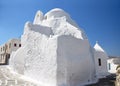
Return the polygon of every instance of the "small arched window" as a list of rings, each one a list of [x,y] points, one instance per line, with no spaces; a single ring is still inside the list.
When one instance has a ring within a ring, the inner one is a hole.
[[[101,59],[99,57],[98,62],[99,66],[101,66]]]
[[[111,64],[109,62],[109,70],[111,70]]]
[[[36,16],[39,17],[39,14]]]
[[[44,19],[47,19],[47,16],[44,16]]]
[[[19,47],[21,47],[21,44],[19,44]]]
[[[18,46],[16,45],[18,44],[14,43],[14,47]]]

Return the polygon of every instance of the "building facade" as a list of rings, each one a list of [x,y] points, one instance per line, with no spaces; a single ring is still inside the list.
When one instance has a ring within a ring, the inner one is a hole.
[[[0,46],[0,64],[8,64],[9,61],[8,61],[12,52],[17,50],[17,49],[21,47],[21,43],[20,39],[10,39],[9,41],[4,44]]]
[[[115,74],[117,72],[117,68],[120,64],[120,57],[110,57],[107,61],[108,68],[108,72],[112,74]]]
[[[94,47],[95,52],[94,53],[95,62],[96,72],[98,74],[96,74],[98,78],[103,78],[107,76],[108,74],[107,65],[107,61],[108,57],[106,53],[102,47],[97,43],[99,42],[97,42]]]
[[[97,43],[94,48],[92,47],[91,46],[87,37],[83,30],[77,26],[77,25],[70,17],[66,12],[61,9],[57,8],[56,8],[43,15],[44,14],[40,11],[39,10],[36,14],[35,19],[33,23],[27,22],[24,27],[24,31],[21,37],[22,45],[23,46],[16,51],[16,52],[11,55],[10,61],[10,65],[13,69],[15,72],[23,74],[39,82],[43,83],[43,85],[48,86],[84,86],[88,84],[96,83],[97,82],[99,78],[103,78],[108,75],[106,74],[108,73],[107,68],[107,59],[108,57],[104,50]]]

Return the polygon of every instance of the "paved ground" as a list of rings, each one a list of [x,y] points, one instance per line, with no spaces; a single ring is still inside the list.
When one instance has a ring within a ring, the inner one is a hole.
[[[115,75],[111,75],[106,78],[100,79],[98,83],[91,85],[87,85],[90,86],[115,86],[116,75],[115,77]]]
[[[31,82],[24,79],[22,79],[22,75],[17,74],[12,72],[9,67],[5,66],[0,66],[0,86],[41,86],[36,84],[35,84]]]
[[[35,84],[35,82],[28,81],[28,79],[24,79],[22,75],[18,74],[12,72],[10,68],[7,66],[0,66],[0,86],[42,86],[40,85]],[[87,85],[90,86],[115,86],[114,81],[115,83],[115,77],[114,79],[112,75],[112,78],[110,77],[99,80],[99,82],[93,85]]]

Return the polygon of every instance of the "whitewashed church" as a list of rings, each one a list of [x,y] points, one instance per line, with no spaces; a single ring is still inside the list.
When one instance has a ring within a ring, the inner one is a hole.
[[[26,23],[24,28],[24,32],[21,37],[21,41],[22,45],[18,50],[11,55],[10,61],[10,65],[15,71],[31,78],[37,81],[44,86],[80,86],[95,83],[97,82],[99,78],[103,78],[108,75],[107,68],[107,59],[108,57],[104,50],[103,50],[97,42],[94,47],[95,48],[92,48],[86,35],[82,29],[71,19],[70,15],[61,9],[57,8],[51,10],[47,13],[45,15],[40,11],[37,12],[33,23],[28,22]]]

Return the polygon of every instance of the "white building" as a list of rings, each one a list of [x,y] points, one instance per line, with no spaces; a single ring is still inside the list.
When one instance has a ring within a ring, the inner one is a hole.
[[[103,78],[107,75],[108,75],[107,65],[107,61],[108,57],[106,53],[98,43],[96,43],[94,47],[95,51],[94,55],[96,56],[94,56],[95,60],[96,71],[98,78]]]
[[[17,50],[17,49],[21,47],[21,44],[20,39],[10,39],[9,41],[4,44],[0,46],[0,64],[8,64],[8,59],[9,59],[12,52]]]
[[[117,67],[120,66],[120,57],[110,57],[107,62],[108,64],[108,72],[112,74],[115,74],[117,71]]]
[[[106,65],[107,65],[105,59],[106,61],[107,55],[106,57],[104,53],[99,52],[98,53],[96,49],[92,48],[84,32],[71,18],[69,14],[68,14],[64,11],[62,9],[56,8],[43,15],[44,14],[40,11],[37,12],[33,23],[29,23],[29,22],[26,23],[24,28],[24,32],[21,39],[22,47],[18,49],[15,53],[13,53],[10,59],[10,64],[16,72],[23,74],[39,82],[45,86],[80,86],[97,82],[99,76],[105,76],[106,70],[107,70]],[[99,72],[100,69],[101,72]],[[102,57],[100,56],[103,55]]]

